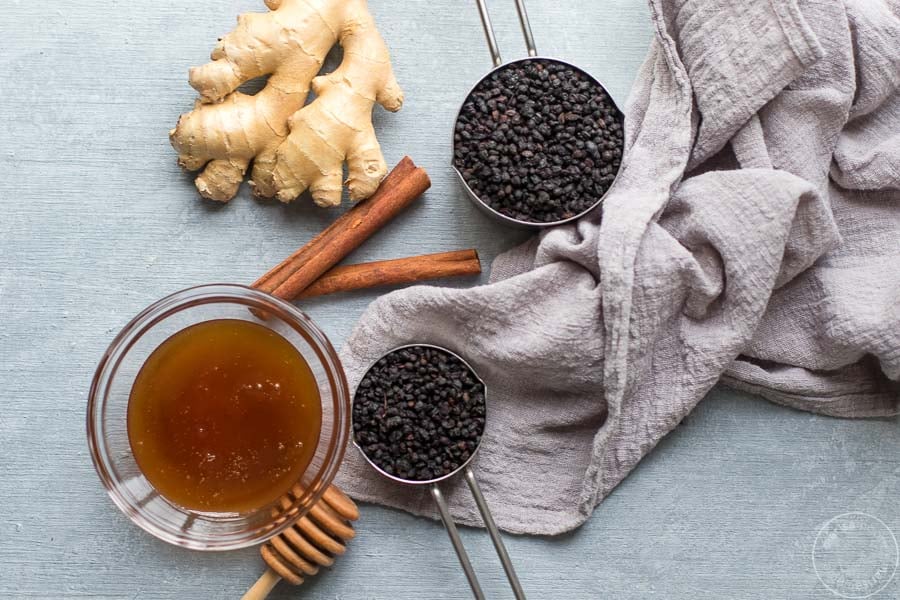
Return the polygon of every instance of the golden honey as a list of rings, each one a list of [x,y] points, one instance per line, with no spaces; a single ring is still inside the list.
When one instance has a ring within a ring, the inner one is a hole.
[[[314,375],[299,351],[281,335],[257,323],[234,319],[221,319],[196,324],[174,334],[151,353],[132,386],[128,409],[128,433],[132,451],[142,473],[161,495],[184,508],[207,512],[245,512],[265,506],[289,490],[299,480],[314,456],[322,424],[321,403]]]

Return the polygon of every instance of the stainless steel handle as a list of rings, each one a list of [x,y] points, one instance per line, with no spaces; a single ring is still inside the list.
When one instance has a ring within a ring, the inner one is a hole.
[[[437,484],[431,484],[431,493],[438,507],[441,519],[447,531],[459,560],[471,587],[473,594],[477,600],[485,600],[485,596],[481,588],[476,575],[463,545],[457,529],[441,492]]]
[[[498,67],[502,64],[502,60],[486,4],[485,0],[477,0],[480,15],[485,34],[493,61],[494,67]]]
[[[516,600],[525,600],[525,595],[502,539],[471,468],[465,467],[465,477],[486,527],[488,531],[513,591]],[[431,493],[438,507],[441,519],[447,531],[462,567],[477,600],[484,600],[485,597],[462,542],[457,528],[450,514],[444,497],[437,484],[431,484]]]
[[[537,56],[537,52],[535,43],[526,8],[525,7],[524,0],[516,0],[516,5],[521,27],[524,35],[529,56],[533,57]]]
[[[476,0],[484,31],[492,58],[494,67],[499,67],[502,63],[502,59],[485,0]],[[525,39],[528,55],[532,57],[537,56],[537,51],[527,11],[523,0],[516,0],[516,7],[520,23]]]
[[[490,512],[486,501],[482,493],[471,468],[466,468],[465,477],[486,527],[490,535],[515,596],[516,600],[525,600],[525,595],[497,527]]]

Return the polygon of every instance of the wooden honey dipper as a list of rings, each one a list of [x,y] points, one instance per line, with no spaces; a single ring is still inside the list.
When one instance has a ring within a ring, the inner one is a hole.
[[[346,544],[356,535],[351,523],[359,518],[359,511],[355,503],[338,488],[333,485],[328,487],[321,498],[306,514],[289,528],[260,547],[260,554],[269,567],[251,588],[243,595],[242,600],[264,600],[282,579],[294,585],[301,585],[306,577],[315,575],[321,566],[328,567],[332,565],[335,558],[346,551]],[[289,509],[291,502],[290,498],[284,497],[281,501],[283,509]],[[302,495],[302,489],[296,486],[291,492],[296,496]]]

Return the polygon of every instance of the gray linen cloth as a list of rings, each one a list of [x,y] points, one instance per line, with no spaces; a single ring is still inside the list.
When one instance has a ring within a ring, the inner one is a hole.
[[[623,171],[599,213],[554,230],[496,259],[490,285],[464,290],[420,286],[388,294],[369,307],[341,355],[354,386],[368,364],[393,346],[414,341],[441,344],[464,355],[487,381],[489,418],[476,470],[499,526],[513,532],[555,534],[580,526],[599,503],[696,405],[719,380],[789,406],[844,418],[897,415],[900,393],[900,3],[881,0],[651,0],[656,35],[626,110],[627,145]],[[427,491],[394,485],[369,470],[352,447],[338,483],[355,497],[430,516],[436,514]],[[481,524],[464,483],[450,491],[454,514],[465,524]]]

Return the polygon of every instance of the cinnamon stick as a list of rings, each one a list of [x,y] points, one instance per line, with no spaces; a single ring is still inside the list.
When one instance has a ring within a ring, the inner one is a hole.
[[[477,252],[473,250],[462,250],[398,259],[336,267],[331,269],[298,295],[297,299],[316,297],[328,294],[364,289],[381,286],[400,285],[453,276],[477,275],[481,273],[481,265]]]
[[[272,294],[283,299],[295,298],[321,276],[401,212],[430,187],[431,183],[425,170],[415,166],[411,158],[405,156],[387,177],[373,196],[357,205],[339,218],[307,244],[271,270],[254,283],[253,287]]]

